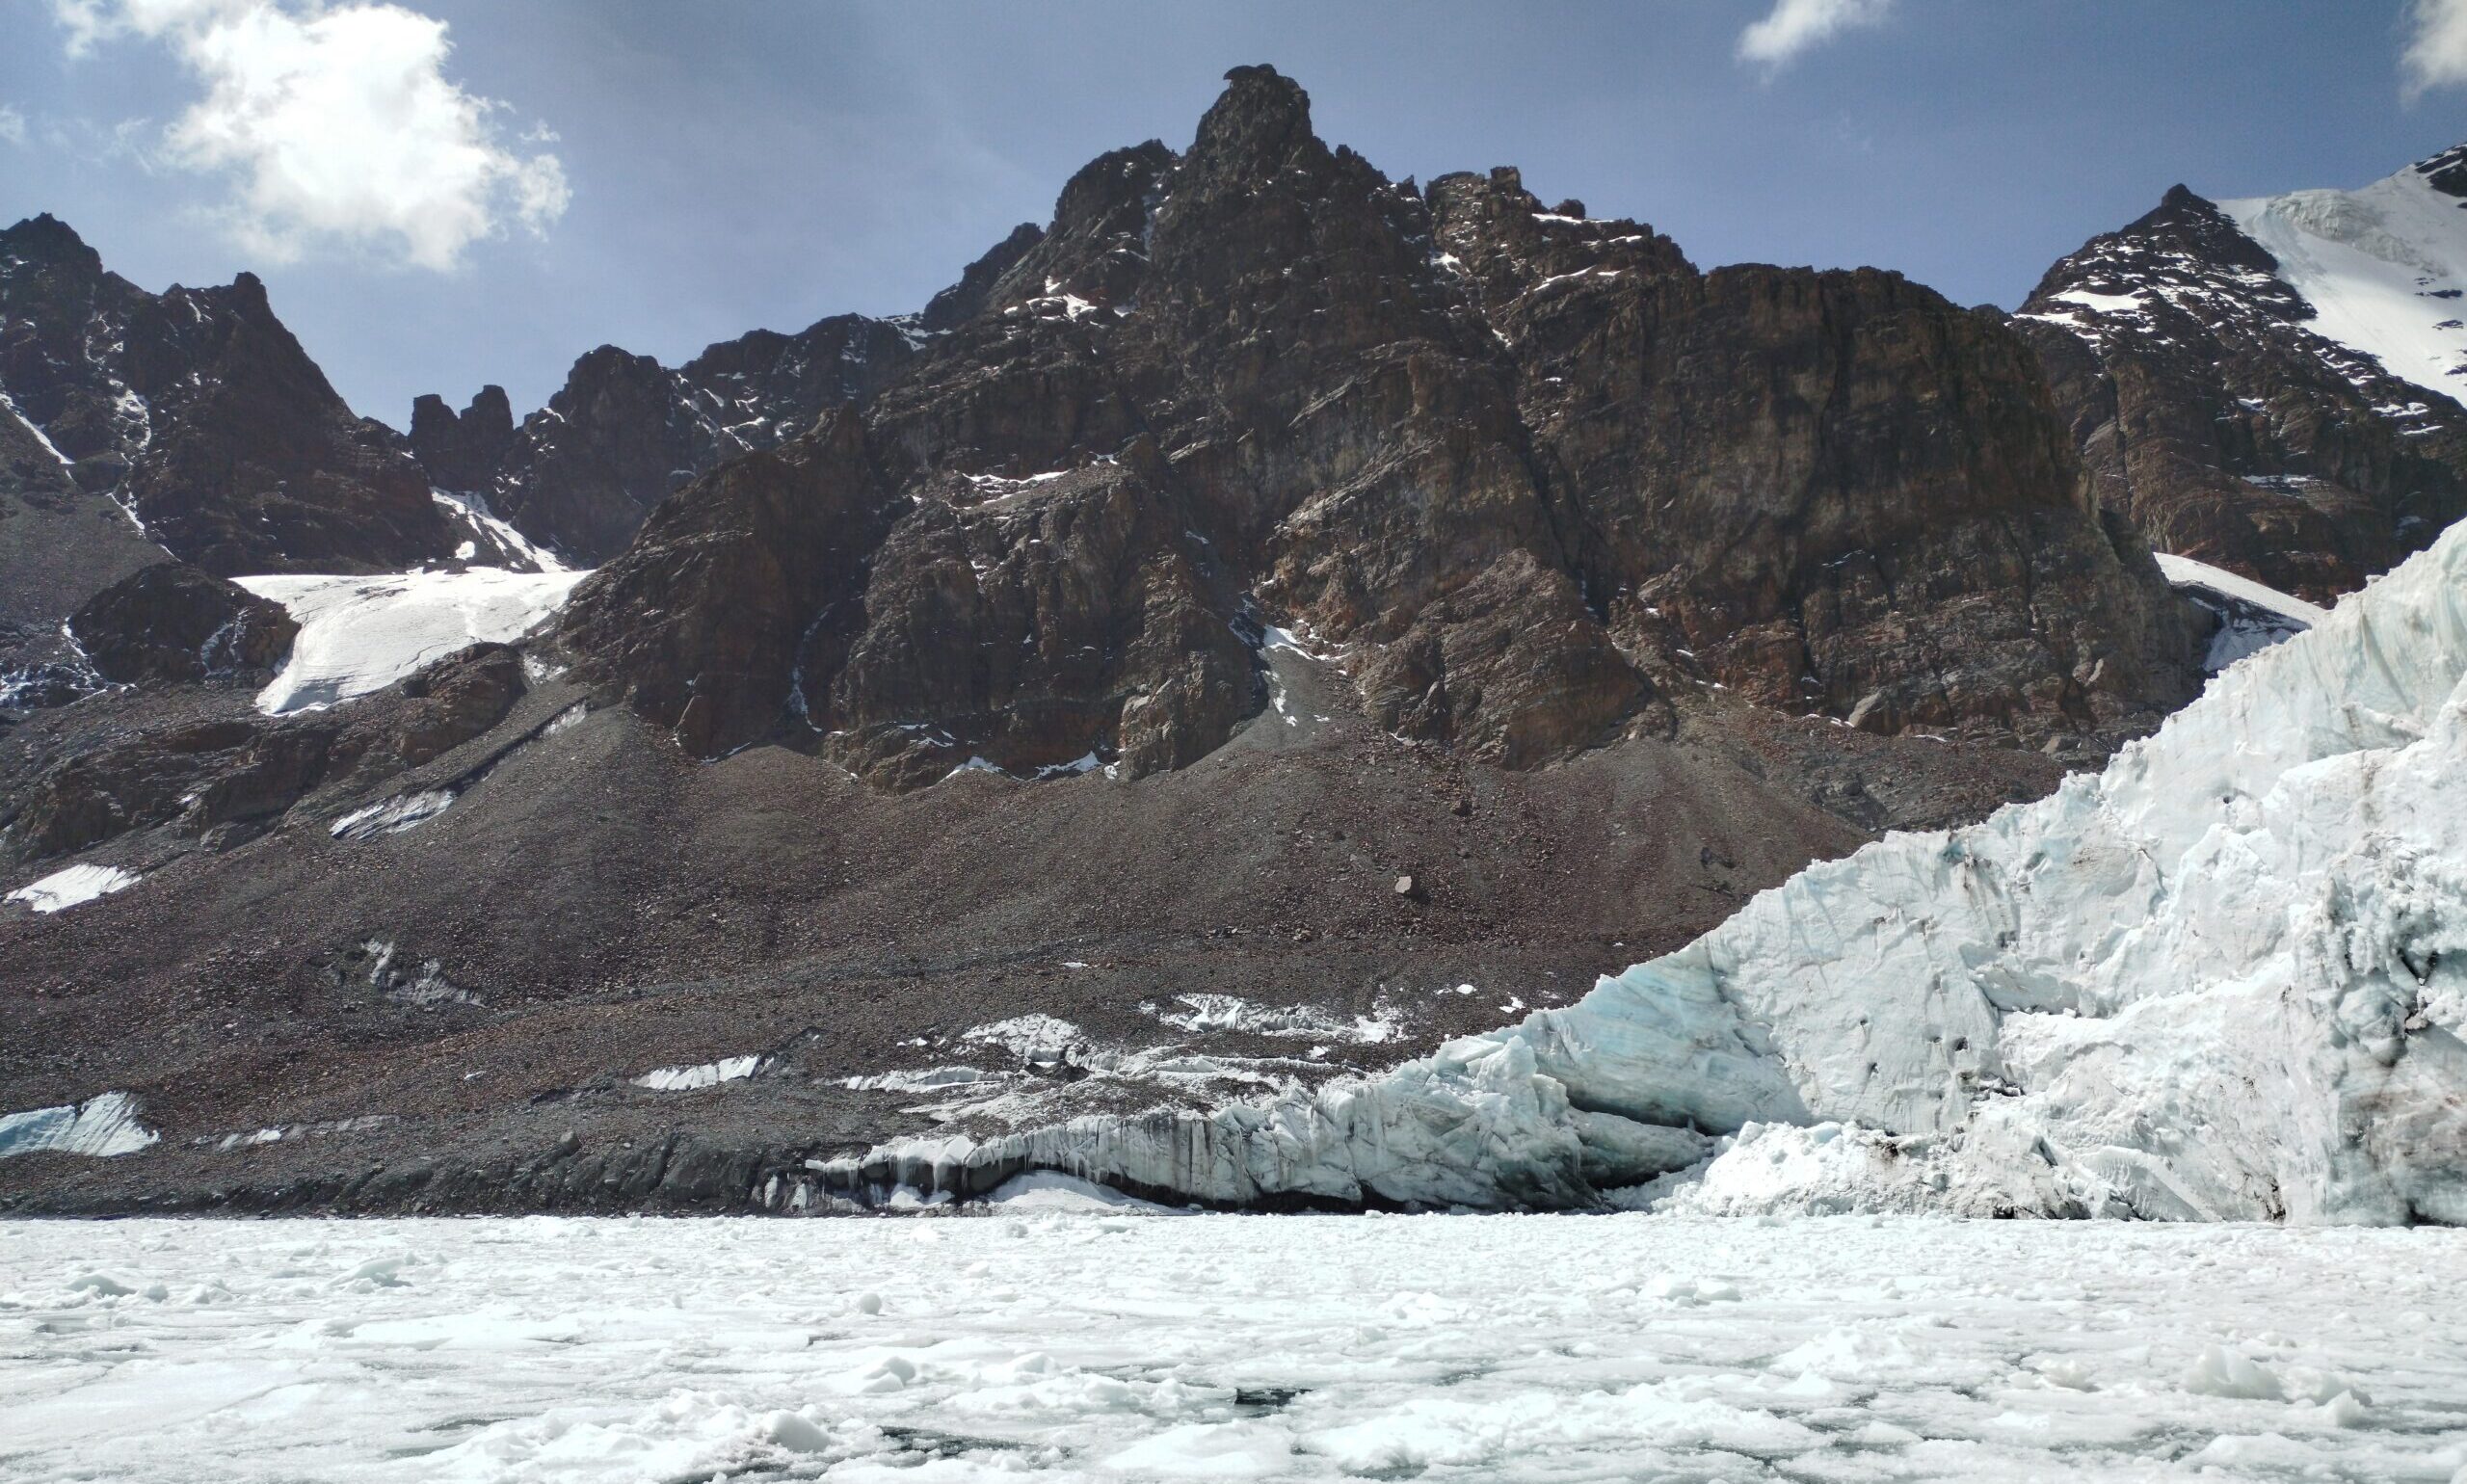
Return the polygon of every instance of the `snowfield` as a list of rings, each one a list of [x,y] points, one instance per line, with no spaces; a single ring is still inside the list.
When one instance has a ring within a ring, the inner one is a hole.
[[[2458,199],[2436,191],[2418,169],[2410,168],[2356,191],[2306,190],[2274,197],[2219,201],[2222,211],[2279,262],[2278,277],[2313,305],[2317,316],[2307,329],[2378,361],[2389,374],[2454,400],[2467,394],[2467,328],[2454,294],[2467,280],[2467,217]],[[2407,416],[2408,409],[2389,409],[2394,415]]]
[[[979,1219],[814,1222],[528,1220],[0,1224],[0,1478],[139,1481],[546,1481],[1391,1478],[1516,1480],[2458,1480],[2467,1467],[2467,1330],[2454,1321],[2467,1280],[2467,1234],[2438,1231],[1957,1222],[1903,1217],[1735,1223],[1658,1217],[1173,1217],[1009,1211]]]
[[[777,1199],[803,1209],[817,1196],[877,1204],[973,1198],[1027,1168],[1232,1206],[1284,1202],[1566,1208],[1607,1206],[1725,1214],[1847,1210],[2395,1224],[2467,1220],[2467,524],[2295,636],[2234,664],[2158,733],[2043,799],[1953,833],[1899,834],[1798,874],[1683,950],[1605,979],[1582,1000],[1367,1078],[1210,1110],[1080,1119],[987,1139],[908,1139],[826,1166]]]
[[[556,612],[588,571],[517,572],[487,567],[461,571],[416,572],[363,576],[282,575],[239,577],[239,586],[283,606],[301,627],[284,667],[256,699],[260,712],[279,714],[327,705],[376,691],[472,644],[517,640]]]

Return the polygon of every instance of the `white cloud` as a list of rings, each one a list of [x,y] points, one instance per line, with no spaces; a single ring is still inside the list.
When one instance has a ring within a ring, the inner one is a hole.
[[[0,141],[13,146],[23,146],[27,138],[28,124],[24,114],[16,107],[0,103]]]
[[[467,93],[444,75],[450,49],[444,22],[394,4],[336,0],[51,0],[71,55],[85,55],[106,40],[133,37],[166,43],[204,86],[205,94],[167,128],[163,158],[180,168],[229,174],[236,188],[228,218],[250,250],[277,260],[289,260],[323,240],[374,244],[427,269],[451,269],[470,244],[517,223],[538,234],[564,213],[570,195],[560,161],[551,153],[517,154],[503,143],[493,117],[503,106]]]
[[[1738,55],[1741,61],[1761,64],[1773,70],[1786,66],[1803,53],[1849,29],[1881,23],[1894,0],[1777,0],[1771,13],[1748,26],[1738,39]]]
[[[2407,18],[2411,34],[2401,63],[2405,94],[2410,101],[2431,88],[2467,83],[2467,0],[2412,0]]]

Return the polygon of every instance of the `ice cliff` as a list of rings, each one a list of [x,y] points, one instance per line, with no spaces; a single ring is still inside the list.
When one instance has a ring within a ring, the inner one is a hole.
[[[910,1142],[816,1168],[826,1190],[879,1200],[898,1189],[965,1197],[1026,1168],[1055,1168],[1127,1188],[1229,1205],[1643,1206],[1710,1211],[1889,1209],[1994,1214],[2467,1224],[2467,525],[2460,527],[2295,639],[2234,665],[2157,734],[2049,797],[1950,834],[1898,835],[1801,873],[1684,949],[1605,979],[1584,999],[1366,1080],[1212,1111],[1084,1120],[986,1141]]]

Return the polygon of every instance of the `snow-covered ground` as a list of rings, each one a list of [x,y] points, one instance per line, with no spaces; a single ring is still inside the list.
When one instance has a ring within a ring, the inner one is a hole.
[[[0,1224],[0,1477],[132,1481],[544,1481],[1382,1478],[1520,1480],[2458,1480],[2467,1467],[2467,1335],[2454,1311],[2467,1283],[2467,1233],[1841,1218],[1765,1224],[1645,1217],[1148,1217],[1127,1209],[1061,1216],[1023,1204],[982,1220]]]
[[[475,642],[512,642],[554,613],[588,571],[522,572],[476,567],[468,570],[356,576],[282,575],[239,577],[238,584],[283,606],[302,626],[282,670],[258,697],[258,709],[273,715],[328,704],[378,690]]]
[[[2357,191],[2315,190],[2217,203],[2239,227],[2279,260],[2279,277],[2314,306],[2318,317],[2307,327],[2323,336],[2376,359],[2390,374],[2454,399],[2467,395],[2467,316],[2458,294],[2467,284],[2467,216],[2459,199],[2437,191],[2412,167]]]

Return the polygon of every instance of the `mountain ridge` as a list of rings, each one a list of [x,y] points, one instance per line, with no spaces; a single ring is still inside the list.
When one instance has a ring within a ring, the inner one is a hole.
[[[0,1200],[28,1209],[738,1209],[771,1173],[921,1137],[993,1137],[1039,1120],[1220,1107],[1255,1090],[1366,1075],[1697,938],[1760,891],[1896,830],[1962,826],[2103,762],[2193,695],[2210,666],[2306,626],[2305,605],[2251,582],[2225,540],[2172,583],[2149,535],[2168,508],[2094,438],[2099,386],[2182,396],[2135,374],[2139,324],[2053,296],[2033,319],[1959,306],[1892,272],[1697,266],[1652,227],[1536,199],[1512,168],[1397,182],[1312,129],[1308,94],[1271,67],[1243,67],[1180,152],[1155,140],[1099,156],[910,322],[834,317],[802,333],[725,340],[678,369],[605,348],[519,423],[501,394],[422,404],[387,457],[410,462],[455,547],[378,574],[217,579],[177,566],[94,571],[96,646],[0,709],[0,849],[33,892],[0,908],[0,1108],[138,1107],[159,1142],[109,1161],[39,1153],[10,1160]],[[2358,486],[2294,530],[2296,581],[2335,586],[2395,551],[2400,493]],[[2230,278],[2240,313],[2274,305],[2245,374],[2304,428],[2326,428],[2285,289]],[[126,545],[144,539],[107,495],[79,491],[30,420],[11,499],[60,502]],[[1702,1141],[1603,1127],[1611,1167],[1641,1177]],[[2258,273],[2144,256],[2080,287],[2136,292],[2119,273]],[[2369,454],[2396,437],[2366,406],[2343,436]],[[270,596],[300,628],[273,681]],[[2269,488],[2238,479],[2218,504],[2240,519]]]

